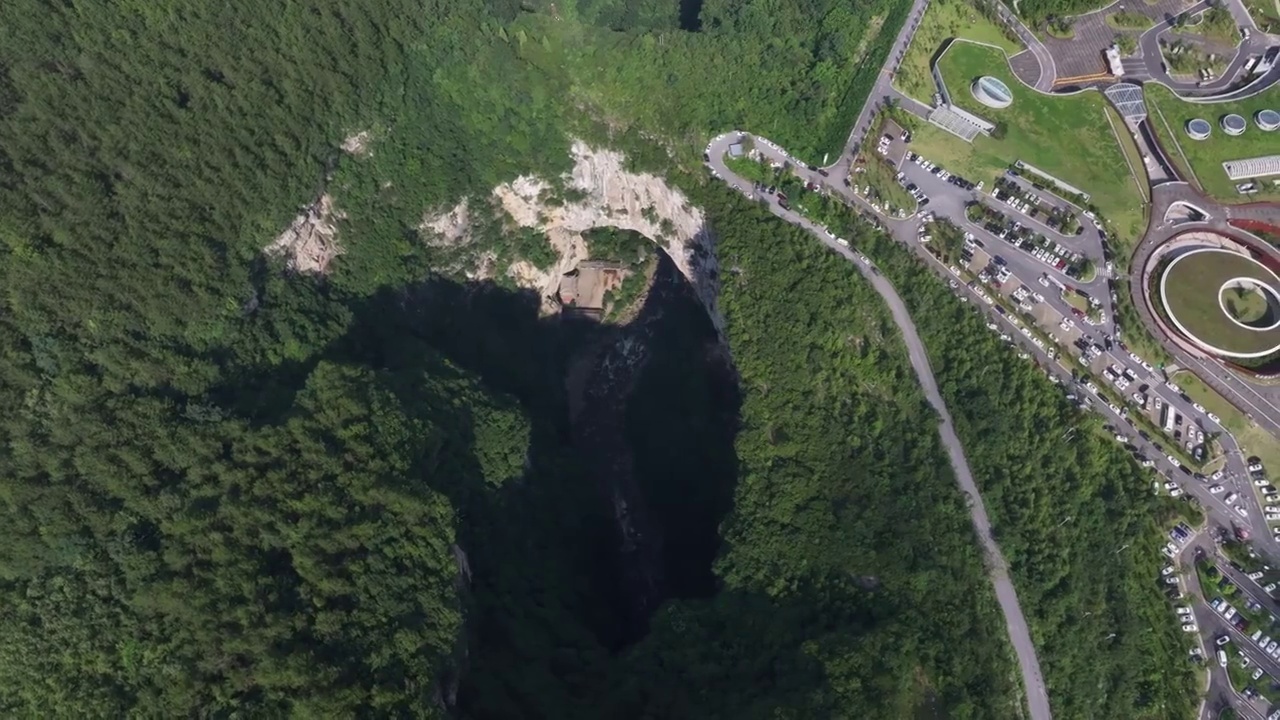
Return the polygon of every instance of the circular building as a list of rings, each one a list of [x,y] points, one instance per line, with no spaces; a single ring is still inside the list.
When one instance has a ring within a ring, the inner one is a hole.
[[[1222,130],[1229,135],[1236,136],[1243,134],[1247,127],[1245,119],[1240,115],[1233,113],[1223,116],[1220,122]]]
[[[1280,128],[1280,112],[1270,109],[1258,110],[1254,117],[1255,123],[1260,130],[1269,132]]]
[[[1008,107],[1012,101],[1012,93],[1004,82],[994,77],[988,76],[982,76],[972,83],[971,92],[978,101],[989,107],[999,109]]]
[[[1195,140],[1205,140],[1210,136],[1212,127],[1209,122],[1201,118],[1195,118],[1187,122],[1185,130],[1188,136]]]
[[[1250,256],[1220,247],[1207,246],[1190,249],[1174,258],[1164,269],[1159,280],[1159,290],[1164,311],[1172,323],[1185,338],[1205,351],[1224,358],[1261,358],[1280,351],[1280,277]]]

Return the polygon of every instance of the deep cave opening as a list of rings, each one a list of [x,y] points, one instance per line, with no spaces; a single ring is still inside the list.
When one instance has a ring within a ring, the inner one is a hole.
[[[703,0],[680,0],[679,17],[679,27],[684,30],[692,32],[697,32],[702,29],[701,12],[703,4]]]

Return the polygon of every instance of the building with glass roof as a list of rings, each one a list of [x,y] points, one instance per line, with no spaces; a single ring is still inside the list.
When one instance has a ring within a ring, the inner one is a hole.
[[[1223,116],[1220,122],[1223,131],[1229,135],[1236,136],[1243,134],[1247,127],[1244,117],[1234,113]]]
[[[1205,140],[1211,135],[1211,124],[1207,121],[1201,118],[1196,118],[1189,121],[1186,126],[1186,131],[1189,137],[1195,140]]]
[[[1005,83],[995,77],[987,76],[982,76],[972,83],[971,90],[975,98],[984,105],[998,109],[1008,107],[1011,103],[1013,98],[1010,90]]]

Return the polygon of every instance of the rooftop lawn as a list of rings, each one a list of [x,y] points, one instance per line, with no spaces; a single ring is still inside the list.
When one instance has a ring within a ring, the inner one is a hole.
[[[1202,341],[1225,351],[1240,353],[1251,353],[1267,351],[1280,345],[1280,329],[1263,331],[1243,327],[1235,322],[1224,312],[1220,297],[1221,287],[1230,279],[1240,277],[1252,278],[1280,289],[1280,280],[1260,264],[1243,255],[1223,250],[1212,250],[1185,255],[1174,260],[1165,272],[1160,285],[1167,296],[1162,298],[1171,316],[1191,334]]]
[[[1223,201],[1241,201],[1241,196],[1235,192],[1235,182],[1229,180],[1222,166],[1222,162],[1280,153],[1280,131],[1261,132],[1254,123],[1253,116],[1259,109],[1270,108],[1280,111],[1280,86],[1275,86],[1250,99],[1229,103],[1199,104],[1184,102],[1163,86],[1148,83],[1144,88],[1148,106],[1152,114],[1152,124],[1162,144],[1184,171],[1188,162],[1195,178],[1207,194]],[[1230,113],[1239,114],[1247,120],[1248,128],[1242,135],[1233,137],[1222,132],[1218,119]],[[1194,118],[1203,118],[1213,125],[1212,135],[1204,141],[1191,140],[1185,133],[1185,123]],[[1280,190],[1266,189],[1249,199],[1280,199]],[[1264,189],[1273,187],[1269,182],[1260,182]]]
[[[1101,94],[1092,91],[1070,96],[1050,96],[1035,92],[1014,78],[1003,55],[998,50],[966,42],[955,42],[938,62],[954,103],[991,121],[1005,124],[1005,137],[999,140],[979,135],[971,145],[927,123],[918,123],[913,142],[917,153],[975,181],[982,180],[988,183],[1019,158],[1089,193],[1093,203],[1126,244],[1133,245],[1145,229],[1145,202],[1107,117],[1107,104]],[[1015,98],[1009,108],[998,110],[981,105],[969,92],[972,81],[983,74],[999,78],[1010,88]]]
[[[893,80],[894,86],[903,93],[928,104],[935,92],[930,67],[933,57],[947,39],[962,38],[997,46],[1010,55],[1022,50],[1021,45],[1008,39],[997,25],[988,20],[964,0],[939,0],[929,5]]]

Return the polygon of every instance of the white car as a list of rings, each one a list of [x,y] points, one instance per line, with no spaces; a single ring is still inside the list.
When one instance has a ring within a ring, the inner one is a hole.
[[[1193,633],[1198,632],[1198,628],[1196,624],[1192,623],[1186,623],[1182,625],[1182,631],[1189,633]]]
[[[1142,362],[1142,367],[1149,373],[1154,373],[1154,367],[1150,363],[1146,362]]]
[[[1238,515],[1242,517],[1247,518],[1248,514],[1247,510],[1242,506],[1235,506],[1234,509]]]
[[[1185,493],[1181,488],[1176,488],[1168,492],[1170,496],[1175,498],[1180,497]]]
[[[1140,364],[1142,362],[1140,357],[1136,353],[1130,352],[1129,357],[1135,362]]]
[[[1185,615],[1193,615],[1193,612],[1191,608],[1186,606],[1179,606],[1175,608],[1176,613],[1180,616]],[[1258,631],[1259,637],[1262,631]]]
[[[1224,476],[1224,470],[1218,470],[1211,475],[1211,479],[1215,481],[1221,480]]]
[[[1218,646],[1224,646],[1230,642],[1230,635],[1224,634],[1215,639],[1215,644]]]
[[[1169,481],[1164,484],[1164,488],[1171,491],[1178,488],[1178,484],[1173,481]]]
[[[1149,468],[1154,467],[1155,463],[1153,460],[1147,459],[1141,462],[1141,466],[1145,468]]]
[[[1276,506],[1268,505],[1263,508],[1265,512],[1271,513],[1272,512],[1276,512],[1280,513],[1280,506]]]
[[[1267,478],[1263,478],[1255,479],[1253,482],[1254,486],[1261,487],[1269,484],[1271,482]]]
[[[1209,487],[1209,492],[1212,494],[1219,494],[1225,491],[1225,487],[1219,484],[1216,484]]]
[[[1175,572],[1176,568],[1171,565],[1166,565],[1162,570],[1162,576],[1167,576]]]
[[[1252,580],[1257,580],[1263,577],[1264,573],[1260,571],[1256,571],[1247,574],[1246,577]]]
[[[1207,411],[1203,406],[1198,403],[1193,403],[1193,408],[1198,412],[1203,414]]]
[[[1216,414],[1212,413],[1207,413],[1206,415],[1209,420],[1217,424],[1220,424],[1220,418]]]
[[[1264,670],[1260,667],[1255,669],[1250,678],[1255,681],[1259,679],[1264,674]]]
[[[1263,471],[1263,465],[1259,462],[1250,463],[1247,467],[1248,472],[1259,472]]]
[[[1176,468],[1180,468],[1181,464],[1179,460],[1170,454],[1171,455],[1167,455],[1167,460]]]
[[[1232,492],[1225,496],[1224,501],[1225,503],[1230,504],[1234,503],[1239,497],[1237,493]]]
[[[1171,381],[1167,381],[1165,385],[1168,389],[1176,393],[1181,393],[1181,389],[1177,385]]]
[[[1265,513],[1265,519],[1270,522],[1280,522],[1280,513]]]

